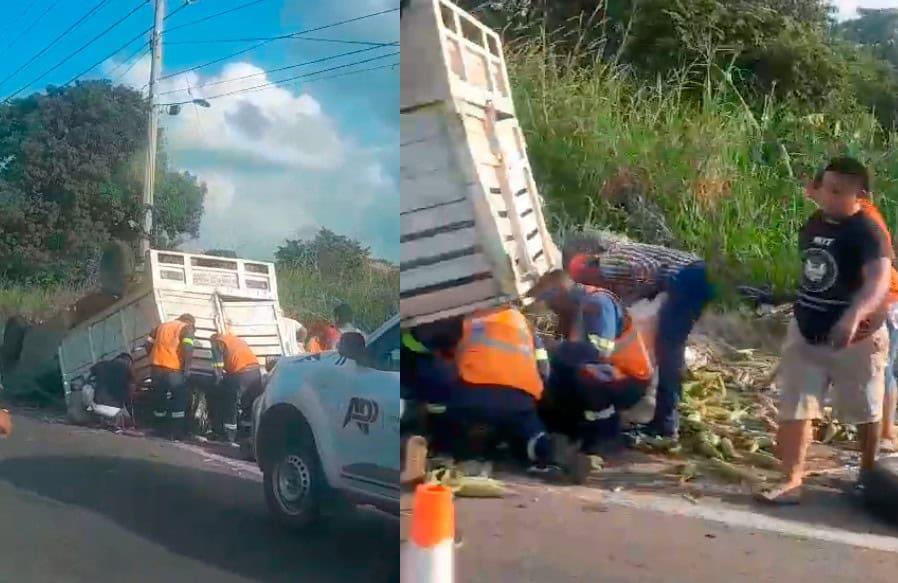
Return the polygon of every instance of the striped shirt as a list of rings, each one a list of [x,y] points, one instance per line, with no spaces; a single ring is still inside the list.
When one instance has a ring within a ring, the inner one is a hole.
[[[627,306],[643,298],[651,298],[662,291],[667,279],[684,268],[699,261],[699,257],[690,253],[660,246],[626,241],[615,241],[606,252],[599,255],[599,281],[594,284],[605,288],[618,296]]]

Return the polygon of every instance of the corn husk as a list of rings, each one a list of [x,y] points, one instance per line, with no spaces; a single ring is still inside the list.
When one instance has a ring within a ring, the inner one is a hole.
[[[453,490],[456,496],[460,497],[479,498],[500,498],[505,496],[505,486],[501,481],[486,477],[476,476],[474,477],[463,477],[458,480],[457,485]]]
[[[763,477],[755,474],[748,470],[734,466],[734,465],[722,460],[713,458],[707,461],[707,467],[716,474],[732,482],[737,482],[758,483],[764,481]]]
[[[781,465],[778,459],[771,455],[763,452],[746,452],[741,455],[741,459],[747,462],[751,465],[767,469],[779,469]]]

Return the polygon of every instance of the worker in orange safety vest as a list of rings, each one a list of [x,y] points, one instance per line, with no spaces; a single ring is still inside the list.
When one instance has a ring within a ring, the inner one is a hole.
[[[566,272],[559,270],[545,275],[530,293],[536,298],[543,301],[559,316],[561,341],[550,353],[550,374],[543,406],[543,413],[549,427],[581,441],[585,453],[606,453],[607,446],[620,446],[620,412],[636,405],[646,393],[653,379],[654,372],[649,355],[633,322],[620,300],[609,290],[575,283]]]
[[[233,444],[237,443],[238,421],[246,428],[251,422],[252,403],[263,391],[262,374],[258,358],[247,343],[241,338],[231,333],[213,334],[211,339],[213,358],[213,368],[217,382],[221,389],[218,412],[214,419],[213,430],[219,437],[224,437],[227,442]]]
[[[445,416],[449,426],[467,428],[473,424],[486,425],[496,429],[499,436],[508,438],[513,445],[519,445],[533,465],[532,470],[582,483],[589,469],[589,461],[574,448],[568,446],[566,437],[549,436],[538,413],[538,403],[543,393],[543,381],[537,363],[537,342],[524,315],[514,307],[507,306],[475,312],[462,320],[456,319],[456,326],[461,325],[460,340],[452,351],[458,379],[447,403]]]
[[[155,403],[154,414],[158,429],[167,436],[177,439],[183,439],[187,434],[186,410],[189,399],[189,379],[193,353],[195,329],[195,317],[186,312],[173,321],[163,323],[158,326],[147,340],[147,349],[150,357],[152,389]]]

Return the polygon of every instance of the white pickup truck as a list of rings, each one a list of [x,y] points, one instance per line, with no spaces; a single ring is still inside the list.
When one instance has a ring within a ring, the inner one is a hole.
[[[270,511],[277,521],[290,528],[301,528],[310,525],[325,511],[345,507],[347,503],[372,505],[392,514],[399,513],[400,351],[399,316],[394,316],[368,337],[367,344],[360,333],[344,333],[340,351],[281,358],[268,377],[264,394],[255,403],[253,418],[254,455],[264,475],[264,492]],[[355,343],[347,342],[349,335],[355,336]]]

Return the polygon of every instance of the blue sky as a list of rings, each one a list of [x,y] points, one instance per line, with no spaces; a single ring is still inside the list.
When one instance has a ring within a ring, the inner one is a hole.
[[[286,237],[311,236],[320,226],[356,238],[371,247],[375,255],[396,261],[399,254],[399,67],[394,67],[318,81],[303,80],[266,90],[210,100],[210,109],[185,106],[178,116],[161,116],[173,165],[197,174],[210,188],[200,238],[184,246],[193,249],[226,247],[251,257],[268,258]],[[262,0],[248,8],[165,34],[163,75],[178,72],[250,47],[255,43],[186,44],[194,41],[277,36],[398,7],[398,0],[345,0],[341,2],[317,2],[302,0]],[[280,79],[397,52],[399,47],[383,47],[277,73],[263,71],[366,48],[362,45],[284,39],[211,66],[165,80],[161,85],[160,102],[187,100],[188,85],[194,97],[210,97]],[[0,86],[4,99],[24,85],[23,95],[65,82],[153,24],[152,2],[147,2],[122,24],[35,84],[30,82],[140,4],[140,0],[110,0],[97,13],[33,63]],[[0,80],[12,73],[94,6],[99,0],[6,0],[1,3],[6,17],[0,25],[0,48],[11,45],[0,64]],[[384,42],[399,41],[399,11],[308,34],[320,39]],[[149,56],[117,66],[140,47],[137,41],[84,77],[118,77],[134,64],[119,81],[141,89],[148,79]],[[195,0],[165,22],[168,29],[246,3],[251,0]],[[319,75],[326,76],[399,62],[398,54]],[[169,12],[181,6],[184,0],[167,0]],[[42,19],[37,18],[57,3]]]

